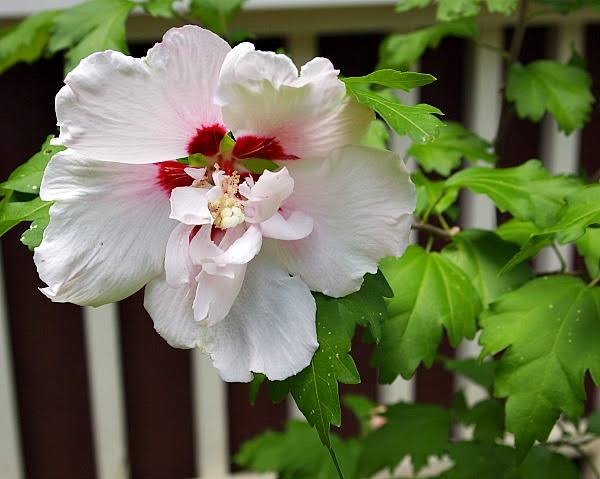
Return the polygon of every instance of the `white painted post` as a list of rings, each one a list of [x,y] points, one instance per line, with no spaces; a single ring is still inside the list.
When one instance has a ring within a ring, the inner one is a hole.
[[[207,355],[197,349],[192,352],[193,370],[192,384],[195,409],[194,420],[196,447],[196,454],[199,464],[199,477],[203,479],[224,479],[229,477],[229,461],[227,399],[226,384],[219,376],[210,359]]]
[[[20,479],[24,477],[20,439],[20,435],[18,427],[18,410],[16,404],[16,395],[12,365],[11,343],[9,333],[6,297],[4,283],[4,275],[1,251],[0,252],[0,477],[8,479]]]
[[[493,141],[496,134],[500,112],[502,99],[500,94],[502,77],[502,59],[496,52],[477,46],[473,46],[470,52],[469,67],[470,77],[467,81],[469,88],[467,111],[467,127],[488,141]],[[463,228],[495,229],[496,224],[496,211],[494,205],[487,196],[464,191],[461,202],[462,214],[461,220]],[[475,402],[485,397],[485,391],[477,385],[460,377],[456,377],[456,384],[457,390],[462,388],[469,403]],[[503,41],[503,33],[500,27],[490,27],[483,30],[481,34],[481,41],[494,46],[502,47]],[[457,358],[477,357],[480,349],[476,341],[462,341],[457,350]]]
[[[542,158],[546,167],[554,174],[563,173],[578,173],[581,138],[581,131],[575,131],[568,136],[558,130],[557,122],[549,114],[542,123]],[[571,24],[567,23],[558,27],[555,32],[554,43],[548,50],[548,56],[562,62],[569,61],[572,45],[581,53],[584,46],[584,28],[578,23]],[[561,264],[555,252],[550,248],[546,248],[540,254],[536,261],[536,267],[541,271],[551,271],[561,269]],[[560,245],[558,249],[564,258],[568,267],[572,267],[574,258],[574,249],[568,245]]]
[[[125,426],[124,399],[119,332],[118,334],[118,309],[116,304],[110,304],[97,308],[83,308],[87,359],[89,375],[93,430],[97,468],[98,479],[124,479],[129,478]]]

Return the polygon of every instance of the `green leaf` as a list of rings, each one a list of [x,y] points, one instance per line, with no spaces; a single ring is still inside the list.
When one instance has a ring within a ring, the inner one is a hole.
[[[422,216],[432,208],[434,213],[442,214],[455,203],[458,198],[459,188],[446,188],[444,181],[437,181],[431,180],[425,176],[419,171],[412,173],[411,177],[416,187],[417,202],[415,211],[417,216]]]
[[[409,91],[415,88],[429,84],[437,80],[432,75],[414,72],[404,72],[392,69],[382,69],[361,77],[351,77],[343,78],[345,85],[362,84],[375,84],[391,88]]]
[[[199,19],[205,27],[222,36],[226,36],[228,25],[233,17],[241,8],[246,0],[192,0],[190,6],[190,14]]]
[[[600,0],[537,0],[535,2],[554,9],[561,14],[565,15],[585,7],[595,7],[596,9],[600,9]]]
[[[580,255],[584,257],[585,264],[590,277],[595,278],[600,275],[600,228],[589,228],[586,232],[576,243],[577,249]]]
[[[600,223],[600,184],[594,184],[580,189],[568,197],[566,201],[566,206],[560,210],[560,220],[554,225],[545,231],[558,233],[559,240],[563,243],[575,241],[583,236],[588,226]]]
[[[505,295],[487,311],[482,314],[481,323],[483,330],[480,340],[485,355],[496,354],[505,350],[498,364],[496,375],[495,392],[498,397],[507,398],[506,409],[506,428],[515,434],[516,444],[522,459],[536,439],[544,442],[561,411],[573,418],[579,417],[583,411],[585,392],[583,382],[585,373],[589,370],[597,384],[600,378],[600,288],[589,288],[581,279],[570,276],[556,275],[535,279],[519,289]]]
[[[330,425],[339,426],[341,422],[341,412],[338,391],[338,382],[349,384],[356,384],[360,382],[360,377],[352,357],[348,354],[351,348],[351,341],[354,334],[355,324],[344,319],[340,313],[338,301],[319,294],[315,294],[317,305],[317,332],[319,347],[310,364],[306,369],[286,381],[297,405],[311,426],[315,427],[324,445],[331,447],[329,433]]]
[[[552,244],[555,236],[554,234],[550,233],[546,234],[540,234],[531,236],[521,248],[500,271],[498,275],[503,275],[510,271],[518,265],[537,255],[542,249]]]
[[[54,20],[59,11],[47,11],[30,16],[15,26],[11,28],[4,30],[0,36],[0,73],[4,72],[16,64],[21,62],[32,63],[41,57],[49,40]]]
[[[541,233],[542,230],[532,222],[528,221],[521,221],[513,218],[500,225],[496,230],[496,234],[505,241],[517,244],[521,246],[525,245],[532,236]]]
[[[515,245],[504,241],[492,232],[472,229],[463,231],[454,237],[452,243],[443,249],[443,254],[466,273],[477,290],[485,308],[502,295],[517,288],[529,280],[532,276],[532,270],[523,263],[509,272],[499,277],[499,273],[507,262],[519,251]]]
[[[506,94],[507,99],[515,103],[518,115],[522,118],[528,118],[535,122],[540,121],[544,113],[548,111],[554,116],[560,129],[569,134],[574,130],[582,128],[588,120],[591,112],[594,99],[591,90],[591,77],[586,70],[570,65],[564,65],[556,61],[539,60],[524,66],[518,63],[512,66],[509,75]]]
[[[538,160],[531,160],[521,165],[510,168],[470,168],[459,172],[450,177],[446,182],[447,187],[461,187],[468,188],[477,193],[487,194],[501,211],[508,211],[516,218],[526,221],[532,221],[537,225],[543,227],[551,225],[556,221],[559,212],[565,204],[566,197],[581,188],[581,179],[567,175],[551,176]]]
[[[496,364],[494,361],[484,361],[484,362],[474,359],[453,360],[455,359],[447,359],[447,358],[443,360],[445,368],[453,372],[464,376],[488,390],[492,388],[495,376]]]
[[[520,479],[581,479],[580,471],[571,459],[561,454],[556,453],[545,447],[541,446],[537,446],[532,449],[518,469]]]
[[[396,99],[391,98],[366,90],[356,88],[347,83],[347,90],[356,97],[359,102],[371,108],[377,112],[394,131],[400,135],[408,135],[413,141],[420,142],[428,142],[432,140],[439,134],[439,129],[444,123],[434,115],[443,115],[440,110],[427,104],[409,105],[403,105]]]
[[[371,147],[383,149],[387,149],[387,145],[390,138],[390,134],[388,129],[385,123],[378,119],[372,120],[372,121],[366,134],[361,140],[360,144]]]
[[[450,446],[450,455],[455,464],[454,468],[436,477],[440,479],[469,479],[473,478],[496,479],[576,479],[580,478],[580,474],[574,463],[568,458],[561,454],[556,453],[543,446],[534,447],[521,465],[516,467],[517,456],[514,449],[507,446],[499,445],[487,442],[459,442]]]
[[[24,221],[33,221],[46,215],[51,203],[43,201],[36,197],[35,199],[24,202],[3,202],[0,211],[0,236],[4,235],[4,234],[15,226]]]
[[[364,396],[356,395],[344,395],[343,402],[346,407],[351,410],[360,423],[361,429],[361,434],[364,435],[368,433],[371,429],[371,420],[377,409],[377,404]]]
[[[338,299],[339,308],[339,312],[342,317],[348,321],[363,326],[368,326],[372,336],[377,343],[381,340],[382,330],[382,324],[387,318],[387,306],[384,298],[389,298],[393,297],[393,292],[382,273],[379,271],[375,274],[365,274],[363,285],[360,290],[345,297]]]
[[[358,462],[357,473],[357,479],[370,477],[384,469],[394,469],[407,455],[411,457],[415,470],[421,469],[427,462],[427,458],[432,455],[442,456],[448,445],[451,422],[450,412],[438,406],[422,404],[414,404],[400,403],[388,407],[385,417],[387,421],[382,427],[371,432],[363,441],[363,448]]]
[[[129,14],[135,4],[128,0],[89,0],[89,1],[63,11],[57,16],[53,33],[49,45],[49,52],[54,53],[66,49],[65,60],[66,58],[65,71],[68,72],[77,66],[82,59],[95,52],[107,50],[127,51],[125,24]]]
[[[515,450],[509,447],[488,442],[458,442],[450,445],[449,450],[450,456],[454,463],[454,467],[435,478],[439,479],[469,479],[473,478],[492,479],[518,479],[513,474],[515,466]]]
[[[476,330],[476,318],[481,310],[481,301],[468,276],[450,260],[438,253],[429,253],[417,246],[410,246],[401,258],[387,258],[381,264],[381,269],[392,287],[395,296],[388,301],[389,319],[384,323],[382,338],[373,355],[373,363],[380,368],[380,382],[390,383],[400,374],[406,378],[411,377],[421,361],[429,368],[435,359],[437,347],[442,337],[442,329],[446,329],[451,344],[455,346],[464,338],[473,338]]]
[[[64,149],[62,146],[51,146],[50,141],[54,138],[51,134],[46,140],[42,146],[40,151],[34,155],[26,162],[15,169],[4,183],[0,184],[0,188],[6,190],[10,190],[39,195],[39,189],[41,185],[43,174],[48,163],[55,154]]]
[[[477,16],[480,12],[480,0],[438,0],[437,19],[441,21],[449,21],[467,17]],[[514,10],[519,0],[487,0],[487,7],[490,12],[497,12],[506,15],[510,15]],[[432,0],[401,0],[396,7],[397,12],[403,12],[415,8],[423,8],[429,5]]]
[[[173,18],[175,16],[173,11],[172,6],[175,0],[147,0],[141,5],[147,13],[155,17],[169,18]]]
[[[338,479],[338,475],[327,450],[321,445],[316,434],[306,422],[290,421],[284,433],[277,433],[269,431],[243,444],[241,450],[234,456],[234,461],[239,465],[256,472],[277,472],[279,477],[292,479]],[[360,446],[357,440],[352,439],[345,441],[333,436],[332,443],[339,461],[342,471],[346,477],[354,477],[357,459],[360,451]]]
[[[471,162],[484,161],[491,163],[495,163],[497,159],[495,155],[490,152],[491,144],[464,128],[459,123],[447,122],[445,127],[440,129],[439,136],[427,144],[413,144],[407,152],[428,172],[433,171],[447,177],[453,169],[459,167],[463,158]]]
[[[478,36],[479,30],[476,22],[472,19],[462,19],[456,21],[438,24],[409,33],[395,34],[388,36],[382,43],[380,47],[379,54],[380,58],[378,68],[383,69],[388,68],[400,70],[406,70],[411,68],[419,59],[423,54],[427,48],[436,48],[442,40],[446,37],[472,38]]]
[[[587,432],[596,436],[600,436],[600,410],[596,410],[591,413],[588,419]]]
[[[249,384],[249,401],[251,405],[255,405],[261,387],[266,378],[265,374],[258,373],[254,373],[253,380]]]
[[[39,212],[39,216],[33,220],[28,230],[24,232],[20,239],[23,244],[33,251],[36,247],[40,245],[43,239],[43,234],[50,221],[49,211],[50,203],[48,203],[48,208]]]
[[[460,422],[475,426],[473,436],[474,440],[493,441],[504,436],[504,432],[505,414],[503,402],[496,399],[486,399],[477,403],[463,415]]]

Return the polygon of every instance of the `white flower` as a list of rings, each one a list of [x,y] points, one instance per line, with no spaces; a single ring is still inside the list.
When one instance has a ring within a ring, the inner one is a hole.
[[[41,291],[55,301],[95,306],[123,299],[146,285],[145,304],[158,332],[173,346],[206,350],[225,381],[249,381],[255,371],[275,380],[283,380],[307,367],[316,348],[315,303],[310,290],[338,297],[359,290],[365,272],[375,272],[380,258],[401,255],[406,246],[416,196],[403,164],[394,153],[355,146],[367,128],[373,114],[349,98],[330,61],[318,57],[302,67],[300,74],[287,56],[254,50],[250,43],[231,48],[214,34],[198,27],[189,26],[172,30],[140,60],[110,51],[91,55],[68,75],[55,103],[61,133],[56,142],[69,148],[55,156],[47,167],[40,192],[41,199],[54,202],[43,241],[33,254],[40,277],[48,286]],[[279,169],[252,176],[244,167],[245,159],[262,158],[279,164]],[[206,166],[198,169],[173,160],[200,153]]]

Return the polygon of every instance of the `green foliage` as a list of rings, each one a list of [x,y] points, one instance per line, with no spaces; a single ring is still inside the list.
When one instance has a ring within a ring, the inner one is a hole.
[[[565,204],[565,198],[580,188],[582,184],[580,179],[566,175],[553,176],[536,160],[531,160],[517,167],[500,169],[484,168],[471,168],[458,172],[448,179],[446,183],[447,187],[459,187],[468,188],[477,193],[487,194],[501,211],[508,211],[515,217],[524,221],[532,221],[537,225],[541,227],[549,226],[555,222],[561,209]]]
[[[492,361],[488,361],[482,362],[475,359],[469,359],[457,360],[444,358],[444,367],[449,370],[462,375],[474,382],[489,390],[492,388],[494,382],[496,366],[496,362]]]
[[[49,53],[55,53],[62,50],[67,50],[65,57],[65,71],[69,72],[78,65],[81,60],[94,52],[106,50],[128,51],[126,40],[125,24],[129,14],[135,4],[128,0],[91,0],[78,6],[65,10],[58,15],[55,21],[53,33],[48,46]]]
[[[490,144],[473,133],[467,130],[458,123],[454,122],[447,122],[445,127],[441,128],[438,137],[426,144],[414,144],[408,149],[408,154],[413,157],[425,171],[438,173],[447,177],[451,171],[459,167],[463,158],[470,162],[485,161],[491,163],[496,162],[496,156],[490,152]]]
[[[391,69],[382,69],[361,77],[348,77],[343,79],[346,85],[361,84],[374,84],[391,88],[409,91],[415,88],[429,84],[437,80],[431,75],[422,73],[410,72],[403,72]]]
[[[442,214],[455,203],[458,197],[459,188],[446,188],[444,181],[437,181],[431,180],[418,171],[410,175],[416,187],[417,197],[416,211],[417,216],[422,216],[430,210],[438,214]]]
[[[586,232],[576,243],[577,249],[580,255],[584,257],[586,267],[590,277],[595,278],[600,276],[600,228],[589,228]]]
[[[427,48],[436,48],[443,39],[447,37],[472,38],[477,37],[480,32],[476,23],[473,19],[462,19],[456,21],[438,24],[409,33],[396,34],[388,36],[381,44],[379,52],[379,63],[378,68],[390,68],[400,70],[406,70],[411,68],[420,58]]]
[[[190,6],[190,14],[199,19],[205,27],[222,36],[226,36],[228,32],[228,25],[233,17],[241,8],[246,0],[192,0]]]
[[[15,26],[5,31],[0,34],[0,74],[20,62],[31,63],[39,59],[44,53],[46,44],[48,43],[50,37],[57,11],[47,11],[29,17]]]
[[[499,274],[503,267],[519,250],[516,246],[501,239],[492,232],[480,230],[466,230],[453,237],[453,242],[443,250],[443,254],[466,273],[475,287],[484,306],[488,305],[499,298],[503,294],[513,290],[525,283],[532,277],[532,272],[527,265],[522,264],[508,273],[501,276]]]
[[[560,129],[568,134],[575,130],[583,127],[589,118],[594,100],[591,90],[591,77],[587,71],[572,65],[566,65],[553,61],[539,60],[524,66],[518,63],[514,64],[510,70],[506,94],[508,100],[514,102],[518,115],[522,118],[528,118],[536,122],[540,120],[546,111],[550,112],[556,120]]]
[[[54,136],[49,136],[42,146],[40,151],[34,155],[26,162],[14,170],[6,181],[0,185],[4,198],[0,204],[0,237],[18,224],[25,221],[32,222],[29,229],[22,235],[21,241],[32,250],[41,243],[44,231],[49,222],[49,210],[51,203],[42,201],[38,196],[44,170],[53,155],[64,148],[49,145]]]
[[[389,319],[384,322],[382,338],[375,351],[373,358],[374,365],[380,368],[380,380],[385,383],[390,383],[400,374],[406,378],[411,377],[422,361],[429,368],[435,358],[437,347],[442,337],[442,329],[446,329],[451,344],[455,346],[464,338],[473,338],[476,330],[476,318],[481,309],[481,302],[476,290],[466,273],[443,255],[436,253],[429,253],[417,246],[410,246],[401,259],[389,258],[382,262],[381,268],[393,290],[394,296],[388,303]]]
[[[564,243],[574,241],[580,238],[585,232],[588,226],[600,223],[600,184],[593,184],[579,189],[569,196],[566,201],[567,203],[560,211],[560,221],[547,230],[552,232],[559,233],[559,240]]]
[[[388,129],[385,123],[378,119],[372,120],[366,135],[361,141],[362,145],[373,147],[375,148],[386,149],[388,143],[390,139],[390,134]]]
[[[444,22],[462,18],[475,16],[480,13],[480,6],[481,0],[439,0],[437,3],[437,19]],[[519,0],[486,0],[488,11],[509,15],[513,12]],[[401,12],[407,11],[416,8],[423,8],[429,6],[433,0],[401,0],[396,6],[396,11]]]
[[[504,351],[496,372],[495,392],[498,397],[507,397],[506,424],[508,430],[514,433],[517,447],[522,458],[536,441],[545,441],[554,423],[562,410],[568,417],[577,418],[583,411],[583,400],[585,396],[583,381],[585,372],[589,370],[597,384],[600,377],[600,330],[597,326],[600,319],[600,288],[590,288],[580,278],[557,275],[534,279],[519,289],[503,296],[487,311],[482,314],[481,322],[483,330],[480,340],[485,355],[498,353]]]
[[[428,456],[433,455],[441,456],[448,444],[451,421],[450,413],[438,406],[419,404],[398,403],[388,408],[384,416],[387,421],[382,427],[373,431],[363,440],[362,449],[357,469],[357,479],[367,478],[382,470],[395,468],[406,455],[410,456],[415,469],[419,471],[427,462]]]
[[[155,17],[171,18],[174,17],[174,13],[172,7],[174,0],[148,0],[141,4],[146,12]]]
[[[356,88],[351,83],[346,85],[349,92],[361,103],[376,111],[394,131],[400,135],[408,135],[413,141],[424,143],[431,141],[438,135],[443,122],[434,115],[443,115],[440,110],[427,104],[409,105],[404,105],[396,98],[379,94],[372,91]]]
[[[587,7],[592,7],[600,10],[600,0],[536,0],[536,2],[546,7],[549,7],[564,15],[568,14],[580,9]]]
[[[279,433],[268,431],[245,443],[233,459],[239,465],[258,472],[268,472],[277,471],[280,478],[293,479],[338,479],[338,475],[329,457],[328,451],[321,445],[315,433],[306,422],[290,421],[285,432]],[[342,471],[346,477],[354,477],[360,446],[357,440],[353,439],[345,441],[332,435],[332,445],[336,452]]]

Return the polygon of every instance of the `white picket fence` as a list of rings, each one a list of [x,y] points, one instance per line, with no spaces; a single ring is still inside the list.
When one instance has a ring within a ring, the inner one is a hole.
[[[394,31],[409,30],[432,21],[431,10],[412,12],[399,17],[392,13],[395,0],[249,0],[247,8],[238,18],[237,23],[260,35],[286,35],[289,54],[300,64],[317,55],[317,38],[319,34]],[[119,479],[128,477],[124,398],[116,307],[111,305],[96,309],[86,308],[84,315],[97,469],[98,479]],[[255,478],[259,476],[229,473],[229,463],[226,391],[207,358],[195,353],[193,361],[193,384],[195,412],[195,428],[200,479]],[[0,476],[4,479],[24,479],[24,472],[17,421],[17,411],[7,325],[5,294],[0,273]],[[490,50],[472,47],[468,53],[469,89],[467,112],[467,125],[484,138],[493,139],[500,105],[500,96],[490,97],[490,92],[500,92],[502,71],[500,58]],[[557,172],[577,172],[580,136],[576,133],[568,137],[558,132],[554,121],[548,119],[543,126],[543,155],[550,169]],[[569,56],[572,43],[582,50],[584,25],[595,19],[588,11],[569,17],[549,16],[545,23],[553,27],[554,41],[550,42],[548,57],[564,60]],[[465,195],[463,226],[487,228],[495,227],[496,218],[492,204],[484,197]],[[81,0],[3,0],[0,4],[0,22],[42,9],[72,5]],[[167,23],[140,16],[131,22],[132,38],[140,40],[157,40],[164,31]],[[499,16],[483,15],[483,42],[498,46],[502,45],[503,29],[512,21]],[[383,402],[414,399],[414,382],[399,379],[393,385],[380,387],[379,395]],[[476,343],[464,343],[459,350],[459,356],[472,356],[478,352]],[[558,265],[553,255],[544,255],[539,267],[545,269],[556,269]],[[406,138],[393,137],[392,147],[402,154],[407,146]],[[467,396],[471,401],[482,396],[479,387],[467,384]],[[419,91],[414,91],[404,100],[418,103]],[[290,416],[298,416],[298,411],[290,404]]]

